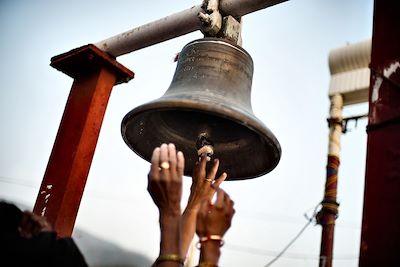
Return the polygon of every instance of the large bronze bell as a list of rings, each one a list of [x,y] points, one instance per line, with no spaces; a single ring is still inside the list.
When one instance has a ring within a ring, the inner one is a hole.
[[[253,63],[250,55],[242,48],[217,38],[205,38],[190,42],[182,49],[171,85],[162,97],[132,110],[124,118],[122,122],[122,135],[126,143],[133,151],[146,160],[150,161],[153,149],[163,143],[174,143],[178,149],[185,154],[185,175],[191,175],[195,163],[198,159],[198,149],[205,145],[210,145],[214,150],[212,157],[220,159],[219,173],[228,172],[228,180],[236,180],[254,178],[270,172],[279,162],[281,151],[279,143],[272,133],[253,113],[250,100],[253,69]]]

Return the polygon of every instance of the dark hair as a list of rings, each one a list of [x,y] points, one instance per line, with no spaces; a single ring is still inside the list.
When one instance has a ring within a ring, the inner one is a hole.
[[[13,204],[8,203],[3,201],[0,201],[0,232],[5,233],[14,233],[18,231],[18,227],[21,222],[22,218],[22,212],[18,207]]]

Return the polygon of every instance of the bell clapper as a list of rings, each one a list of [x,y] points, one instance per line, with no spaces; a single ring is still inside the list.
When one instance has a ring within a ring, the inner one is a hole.
[[[199,161],[200,161],[203,154],[206,154],[207,156],[207,162],[211,160],[211,156],[214,154],[214,150],[213,146],[209,145],[206,145],[204,146],[198,150]]]
[[[199,161],[200,161],[203,154],[205,154],[207,157],[207,161],[211,161],[211,157],[214,153],[214,149],[213,144],[207,137],[207,133],[203,133],[199,135],[196,143],[197,153],[199,157]]]

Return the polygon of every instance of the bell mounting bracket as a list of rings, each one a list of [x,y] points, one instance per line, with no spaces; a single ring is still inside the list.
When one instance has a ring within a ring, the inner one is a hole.
[[[219,10],[219,0],[204,0],[202,6],[203,11],[199,12],[198,16],[200,20],[202,25],[201,30],[206,37],[214,37],[223,38],[228,40],[240,46],[242,42],[241,35],[241,18],[237,19],[230,15],[222,16]]]

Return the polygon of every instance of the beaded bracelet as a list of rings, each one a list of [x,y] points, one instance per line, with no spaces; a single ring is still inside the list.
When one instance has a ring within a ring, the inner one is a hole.
[[[170,261],[177,262],[181,265],[183,266],[184,265],[184,261],[179,255],[175,254],[161,254],[163,255],[159,255],[156,261],[157,262]]]
[[[197,244],[197,248],[200,248],[202,242],[203,243],[209,241],[219,241],[219,245],[221,248],[224,244],[224,242],[221,236],[219,235],[206,235],[208,236],[201,237],[199,238],[199,242]]]

